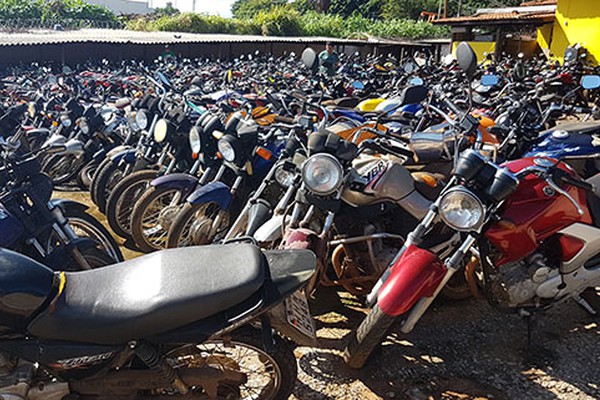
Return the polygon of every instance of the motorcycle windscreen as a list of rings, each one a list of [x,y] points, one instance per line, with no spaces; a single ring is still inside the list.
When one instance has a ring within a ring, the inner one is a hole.
[[[410,245],[392,267],[390,275],[383,286],[378,296],[378,305],[381,310],[388,315],[397,316],[407,312],[420,298],[432,296],[446,273],[446,268],[436,255],[428,250],[422,249],[414,245]]]

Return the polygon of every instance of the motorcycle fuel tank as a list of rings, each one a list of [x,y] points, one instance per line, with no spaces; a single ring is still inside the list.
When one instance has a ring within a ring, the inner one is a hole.
[[[0,249],[0,296],[0,337],[10,338],[23,334],[27,325],[38,309],[44,305],[54,288],[55,276],[52,270],[24,256],[10,250]]]
[[[428,209],[430,202],[416,191],[412,175],[402,164],[402,160],[393,156],[378,156],[362,154],[353,161],[350,176],[350,183],[342,195],[342,199],[349,204],[356,206],[364,206],[384,201],[392,201],[397,203],[417,218],[424,216]]]

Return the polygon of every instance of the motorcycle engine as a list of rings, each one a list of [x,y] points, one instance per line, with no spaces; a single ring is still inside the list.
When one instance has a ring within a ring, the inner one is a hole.
[[[508,307],[540,306],[540,302],[536,294],[537,288],[545,281],[559,274],[558,266],[553,266],[548,261],[546,256],[540,253],[534,253],[534,254],[522,260],[501,266],[493,278],[491,287],[494,298],[500,301],[500,303]]]
[[[19,365],[17,358],[2,352],[0,352],[0,398],[6,400],[14,400],[27,398],[26,397],[32,382],[34,370],[33,365],[29,363],[24,363]]]

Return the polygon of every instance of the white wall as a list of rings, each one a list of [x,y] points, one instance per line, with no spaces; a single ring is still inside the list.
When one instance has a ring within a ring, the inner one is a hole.
[[[141,14],[153,12],[152,11],[148,4],[149,0],[87,0],[85,1],[91,4],[102,5],[117,14]]]

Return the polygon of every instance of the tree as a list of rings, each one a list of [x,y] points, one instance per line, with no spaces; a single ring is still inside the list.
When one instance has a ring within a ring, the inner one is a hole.
[[[260,13],[264,11],[268,11],[277,6],[281,6],[287,4],[287,0],[236,0],[232,5],[231,10],[234,17],[240,19],[249,19],[254,17]]]

